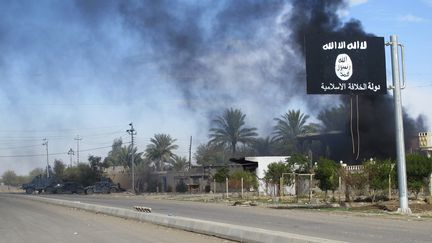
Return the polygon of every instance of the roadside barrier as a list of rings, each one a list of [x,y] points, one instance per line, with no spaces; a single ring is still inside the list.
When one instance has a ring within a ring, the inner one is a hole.
[[[142,206],[133,206],[133,208],[139,212],[151,213],[151,208]]]

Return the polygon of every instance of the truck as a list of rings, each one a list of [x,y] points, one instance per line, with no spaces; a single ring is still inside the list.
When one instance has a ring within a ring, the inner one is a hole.
[[[34,192],[41,193],[43,192],[48,193],[54,193],[55,191],[55,186],[61,182],[61,181],[54,177],[48,177],[41,175],[37,175],[39,176],[34,177],[31,182],[23,184],[21,187],[28,194],[33,194]]]

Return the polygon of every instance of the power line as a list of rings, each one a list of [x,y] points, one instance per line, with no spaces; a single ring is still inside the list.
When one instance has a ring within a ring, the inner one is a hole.
[[[37,157],[46,156],[46,154],[30,154],[26,155],[0,155],[0,158],[8,158],[25,157]],[[110,148],[113,146],[111,145],[109,146],[98,147],[87,149],[82,149],[79,151],[84,152],[96,150],[108,148]],[[67,153],[67,151],[65,152],[50,153],[48,154],[49,156],[56,155],[66,155]],[[129,144],[129,142],[128,142],[124,144]]]
[[[74,128],[76,129],[64,128],[55,129],[45,130],[0,130],[0,132],[10,132],[14,133],[21,132],[26,133],[39,132],[44,133],[49,132],[68,131],[72,131],[91,130],[98,130],[116,128],[120,128],[123,126],[119,126],[117,125],[115,126],[100,127],[88,128]]]

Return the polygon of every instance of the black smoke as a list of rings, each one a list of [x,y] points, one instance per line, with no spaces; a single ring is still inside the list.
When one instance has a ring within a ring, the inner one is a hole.
[[[355,96],[339,96],[339,99],[346,108],[346,116],[345,127],[341,127],[342,134],[336,138],[332,139],[327,139],[328,145],[331,151],[329,156],[338,160],[344,160],[351,164],[357,161],[362,161],[371,158],[395,158],[396,154],[394,102],[391,95],[385,95],[383,96],[358,96],[358,104]],[[326,34],[346,36],[372,36],[373,34],[365,32],[359,20],[352,19],[345,23],[341,21],[337,13],[340,9],[344,8],[346,3],[341,0],[329,0],[325,1],[311,0],[296,0],[291,2],[293,7],[291,16],[287,24],[292,28],[291,40],[293,45],[297,47],[298,53],[304,54],[304,36],[307,34]],[[405,141],[405,147],[408,149],[412,148],[415,139],[419,131],[423,131],[425,129],[423,117],[419,117],[417,121],[411,117],[404,111],[403,118]],[[391,76],[386,79],[391,80]]]
[[[351,97],[341,96],[307,96],[304,61],[304,36],[309,33],[336,34],[356,36],[374,35],[364,30],[359,20],[342,21],[337,11],[347,8],[346,0],[276,0],[256,1],[252,0],[234,1],[198,1],[194,2],[161,0],[157,1],[148,0],[140,1],[127,0],[121,1],[80,1],[75,2],[83,14],[83,19],[91,25],[100,26],[100,19],[111,18],[111,13],[116,12],[123,28],[136,35],[142,42],[141,50],[147,50],[137,55],[149,55],[155,65],[183,95],[189,108],[202,113],[213,114],[231,106],[251,106],[244,112],[258,120],[270,121],[275,117],[286,111],[285,107],[296,98],[301,99],[308,110],[318,113],[323,107],[336,106],[340,104],[349,105]],[[358,123],[360,139],[356,135],[355,140],[360,142],[360,154],[358,161],[372,157],[395,158],[394,111],[391,95],[385,96],[359,96],[359,110]],[[352,153],[349,114],[347,113],[346,126],[340,128],[344,135],[342,141],[334,141],[331,145],[334,149],[333,157],[354,161],[357,155]],[[420,129],[419,123],[404,113],[405,135],[406,146],[411,147],[411,140]],[[133,64],[140,65],[139,60]]]

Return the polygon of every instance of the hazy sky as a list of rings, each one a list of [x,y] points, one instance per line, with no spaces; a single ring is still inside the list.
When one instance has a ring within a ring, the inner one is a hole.
[[[86,161],[89,154],[105,157],[114,139],[121,137],[125,143],[130,139],[126,132],[131,121],[138,133],[136,140],[141,152],[155,133],[166,133],[177,139],[179,155],[187,156],[190,136],[193,136],[193,149],[208,139],[209,121],[228,107],[240,108],[246,115],[248,125],[258,127],[260,136],[268,136],[274,119],[291,109],[299,109],[315,117],[320,108],[335,105],[337,101],[329,96],[306,98],[304,80],[298,80],[298,73],[304,71],[304,60],[289,40],[290,27],[287,23],[291,9],[290,1],[217,1],[101,1],[48,1],[5,1],[0,1],[0,174],[10,169],[22,175],[34,168],[46,166],[46,151],[42,139],[47,137],[50,164],[56,157],[69,165],[68,149],[75,150],[74,163],[76,159],[77,142],[74,138],[80,135],[80,161]],[[403,92],[403,102],[409,114],[415,117],[423,113],[429,120],[428,125],[432,127],[432,110],[429,105],[432,88],[430,57],[432,53],[432,0],[404,1],[353,0],[337,12],[342,20],[357,19],[361,21],[366,32],[389,39],[389,35],[396,34],[406,47],[407,87]],[[388,84],[391,80],[390,68],[387,64]],[[389,48],[385,54],[389,62]]]

